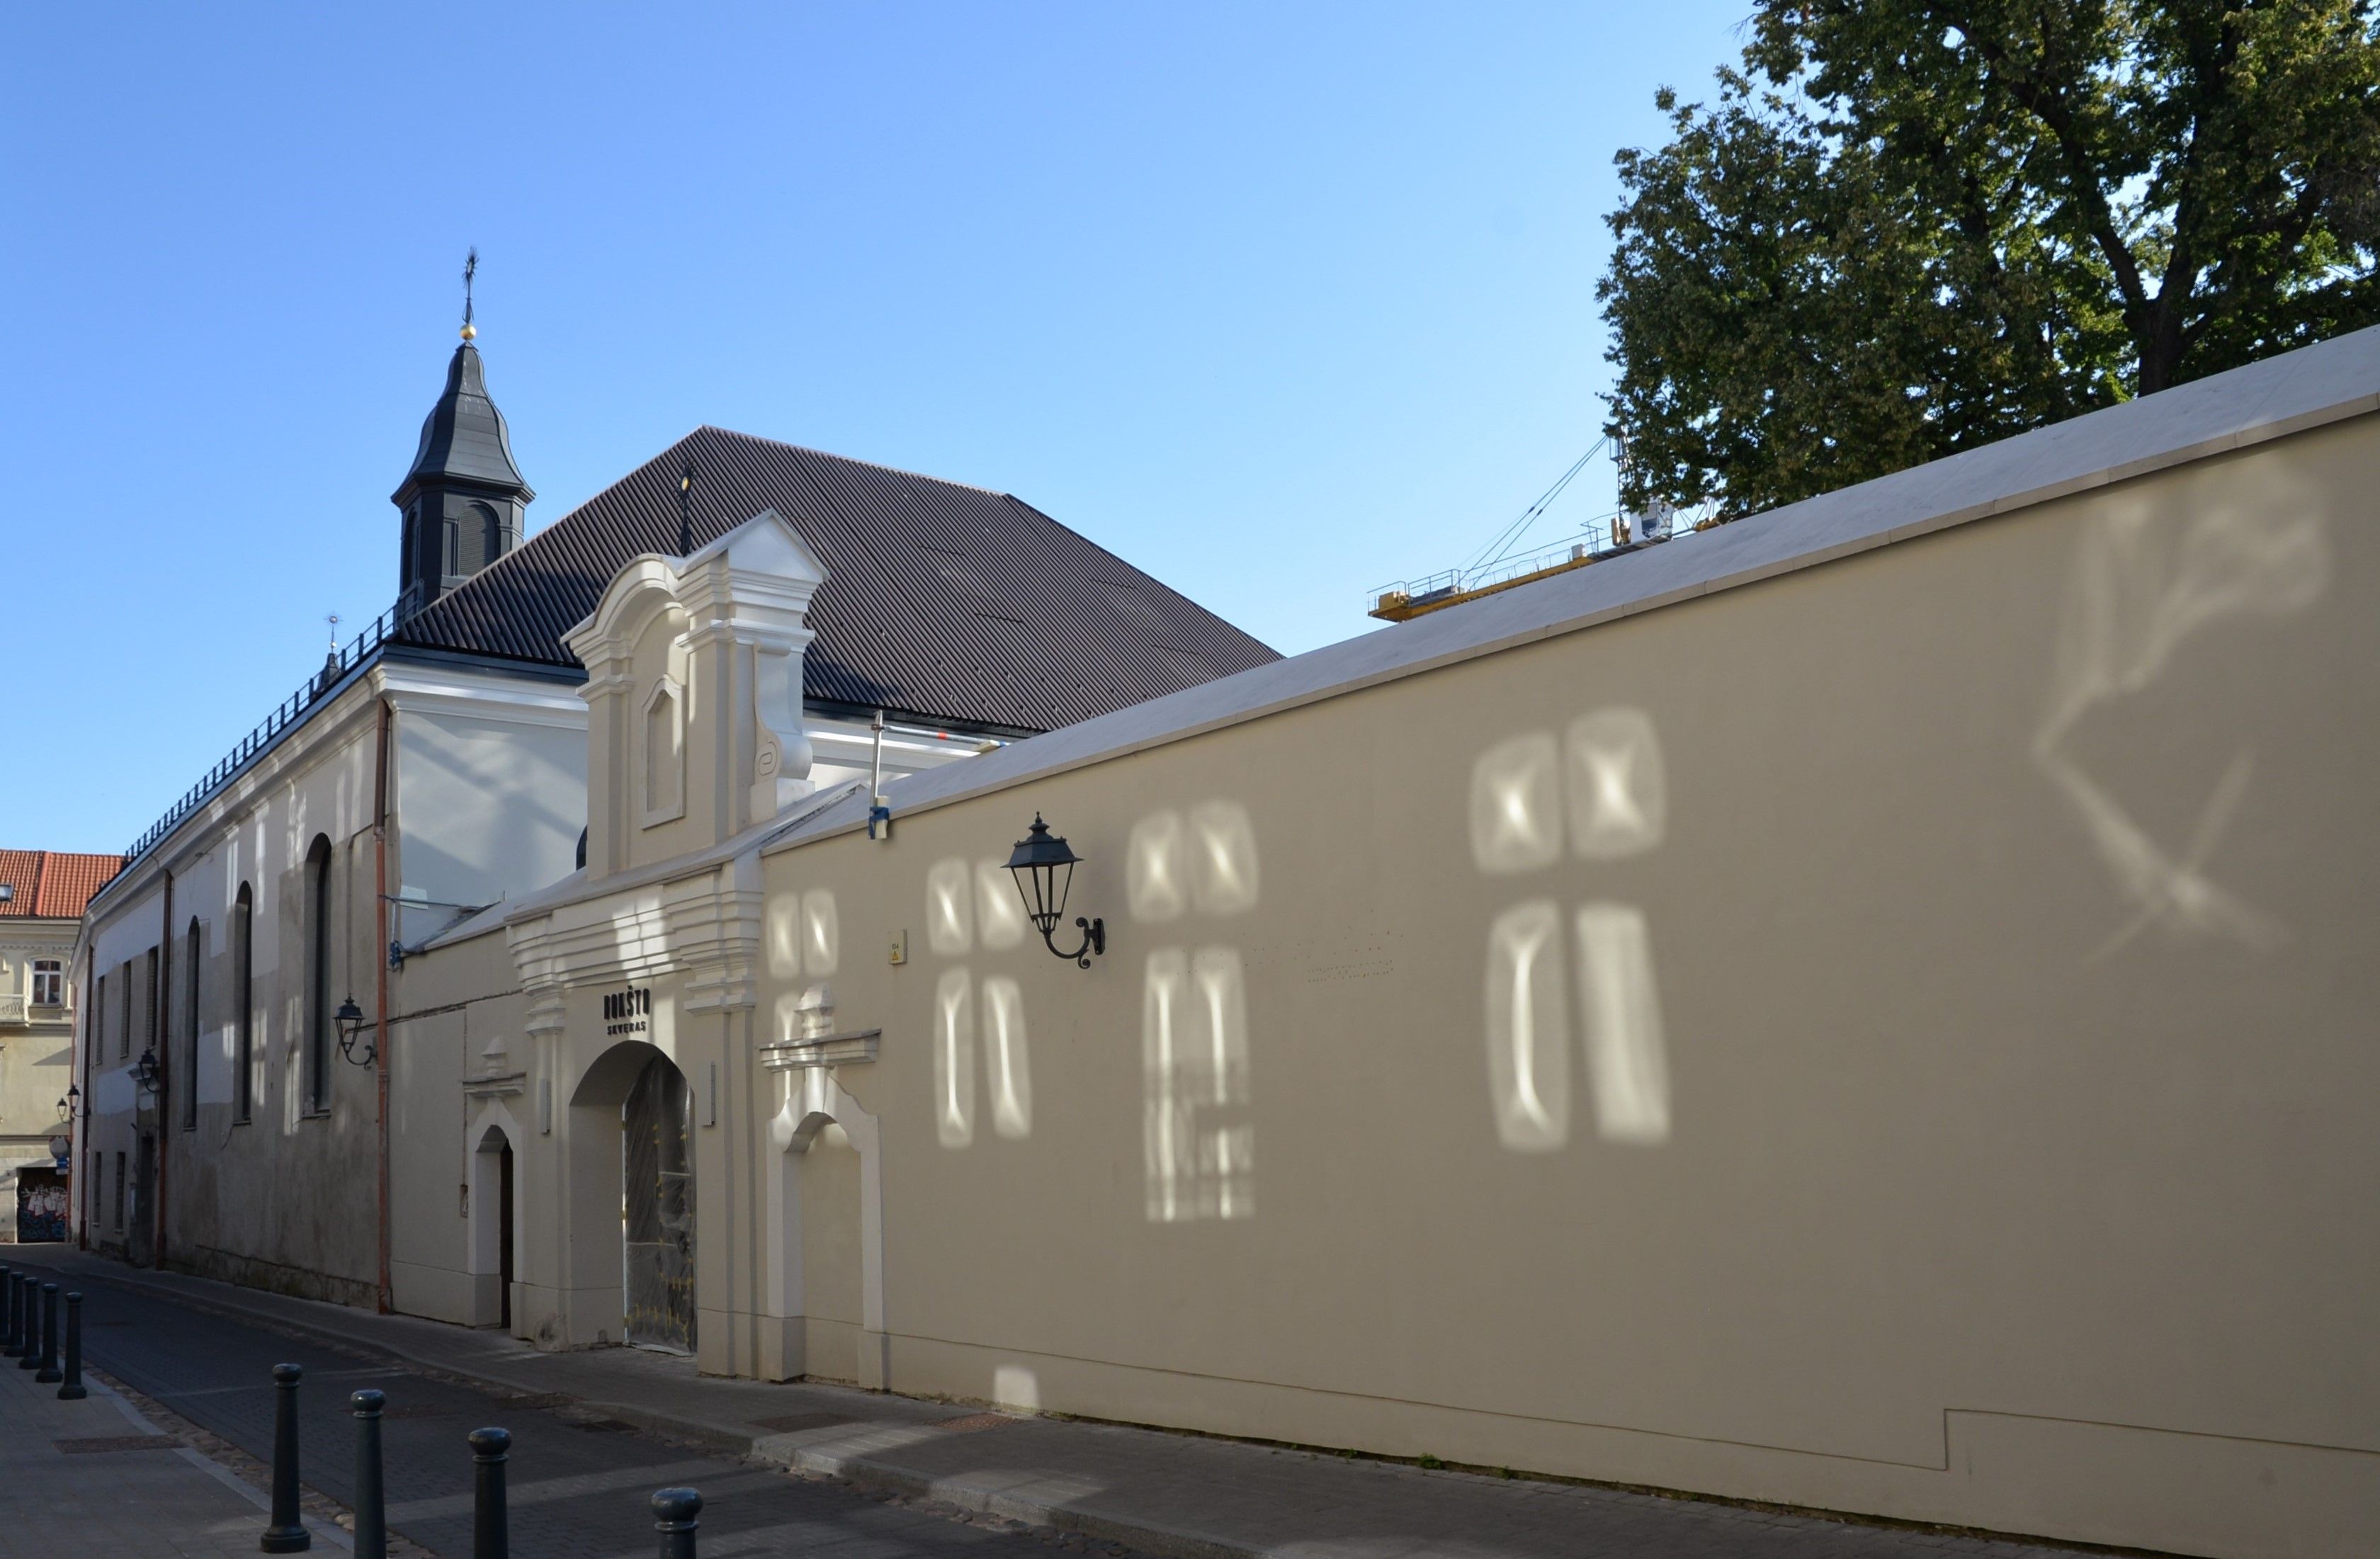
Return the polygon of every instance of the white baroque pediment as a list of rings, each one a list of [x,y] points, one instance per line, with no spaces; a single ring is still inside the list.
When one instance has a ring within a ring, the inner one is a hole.
[[[827,570],[795,528],[773,510],[764,510],[684,560],[649,554],[629,561],[608,583],[594,611],[563,636],[589,672],[580,694],[589,707],[588,877],[591,880],[704,848],[775,814],[809,792],[812,752],[802,717],[802,661],[812,637],[806,615]],[[674,748],[675,762],[662,764],[657,744]]]

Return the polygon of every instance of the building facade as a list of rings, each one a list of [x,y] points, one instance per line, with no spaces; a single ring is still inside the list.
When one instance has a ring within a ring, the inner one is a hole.
[[[416,1068],[434,1065],[394,1033],[422,943],[473,914],[603,865],[614,834],[589,823],[614,797],[588,773],[589,673],[564,635],[622,570],[673,576],[728,531],[769,512],[805,576],[800,601],[758,602],[749,625],[691,595],[675,607],[689,641],[650,682],[593,704],[594,727],[628,731],[642,761],[679,777],[673,805],[687,815],[767,819],[825,786],[887,784],[1056,725],[1274,658],[1269,650],[1014,497],[704,427],[526,540],[528,489],[467,335],[395,495],[398,602],[321,668],[138,841],[84,917],[73,968],[91,997],[79,1029],[78,1237],[121,1257],[340,1302],[443,1313],[457,1301],[397,1251],[392,1231],[452,1193],[396,1173],[398,1144],[459,1129],[455,1119],[408,1114]],[[699,751],[685,745],[705,701],[745,711],[741,746]],[[995,596],[1034,607],[1031,632],[996,606]],[[437,1061],[444,1089],[463,1074]]]
[[[393,1011],[402,1178],[441,1192],[409,1200],[395,1232],[407,1308],[566,1348],[629,1343],[689,1352],[710,1373],[824,1380],[1033,1409],[2172,1552],[2264,1556],[2364,1553],[2380,1524],[2380,1354],[2357,1298],[2380,1282],[2373,1015],[2380,850],[2367,777],[2380,766],[2380,330],[2368,332],[1118,711],[884,786],[827,786],[769,812],[740,764],[771,733],[743,703],[655,699],[745,657],[805,654],[806,604],[834,575],[775,515],[759,514],[701,554],[624,566],[565,636],[587,672],[588,866],[431,938]],[[1038,819],[1079,854],[1063,907],[1037,927],[1007,862]]]
[[[71,1140],[73,1115],[80,1102],[73,1064],[77,985],[69,971],[80,918],[92,892],[118,868],[120,857],[41,850],[0,849],[0,1241],[53,1241],[67,1238],[72,1157],[55,1151],[62,1138]]]

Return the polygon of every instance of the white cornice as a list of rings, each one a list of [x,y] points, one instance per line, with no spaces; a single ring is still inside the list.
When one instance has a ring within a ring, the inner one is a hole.
[[[392,706],[399,712],[457,714],[496,723],[583,730],[587,721],[586,706],[576,689],[564,690],[546,679],[531,681],[484,675],[457,668],[401,664],[383,666],[385,693]]]

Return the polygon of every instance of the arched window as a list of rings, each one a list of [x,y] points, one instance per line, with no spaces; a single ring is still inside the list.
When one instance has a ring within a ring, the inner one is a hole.
[[[310,1110],[327,1110],[330,1097],[330,1039],[334,1005],[331,994],[332,848],[326,836],[318,835],[307,853],[305,914],[307,976],[305,1005],[305,1088]]]
[[[494,560],[499,554],[500,526],[494,511],[485,505],[474,503],[465,511],[461,542],[461,574],[474,574]]]
[[[196,1128],[201,1003],[201,927],[194,916],[188,925],[186,938],[185,1052],[187,1062],[179,1078],[181,1125],[186,1129]]]
[[[643,824],[649,827],[684,815],[684,737],[682,710],[676,688],[665,679],[657,684],[645,704],[643,751]]]
[[[233,1094],[236,1122],[245,1123],[251,1119],[253,1094],[253,895],[250,886],[244,882],[237,890],[233,917],[233,1011],[235,1026],[235,1070]]]

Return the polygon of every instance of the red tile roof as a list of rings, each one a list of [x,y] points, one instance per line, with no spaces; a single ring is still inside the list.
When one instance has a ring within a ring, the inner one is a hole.
[[[0,904],[0,917],[79,919],[91,898],[118,871],[124,858],[111,854],[87,854],[52,851],[0,849],[0,881],[12,890],[8,898]]]

